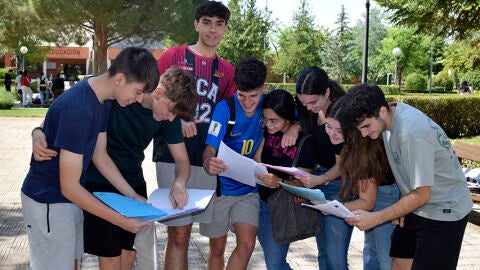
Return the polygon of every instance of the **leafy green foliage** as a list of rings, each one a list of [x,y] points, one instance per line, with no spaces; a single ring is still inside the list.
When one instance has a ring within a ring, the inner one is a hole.
[[[447,70],[442,70],[442,71],[436,74],[435,75],[432,80],[432,86],[438,88],[443,88],[445,92],[446,91],[452,91],[453,89],[453,77],[450,75],[449,75]]]
[[[344,6],[342,4],[342,8],[337,18],[335,31],[329,36],[321,53],[321,56],[324,63],[324,68],[331,77],[340,82],[350,82],[352,78],[358,73],[358,68],[355,64],[359,64],[354,60],[359,57],[354,57],[355,53],[354,47],[355,45],[351,29],[348,27],[349,21],[348,16],[345,12]]]
[[[436,96],[428,95],[422,96],[416,95],[410,96],[391,96],[387,97],[389,101],[397,101],[406,103],[422,111],[423,112],[443,128],[449,138],[454,138],[475,136],[480,134],[480,98],[471,96],[449,95]]]
[[[6,92],[4,88],[2,87],[0,87],[0,110],[6,109],[10,109],[14,104],[15,100],[15,94],[14,94],[11,92]]]
[[[274,45],[276,49],[275,62],[273,66],[273,72],[276,74],[283,75],[288,78],[295,78],[300,71],[305,67],[314,65],[318,66],[322,66],[322,60],[319,53],[326,39],[326,36],[321,29],[315,27],[313,16],[306,0],[301,0],[298,10],[294,13],[293,20],[293,26],[285,28],[280,34],[278,46]]]
[[[229,29],[225,35],[224,39],[220,44],[217,51],[220,56],[234,65],[238,64],[239,61],[244,58],[253,56],[265,60],[269,58],[269,49],[267,39],[266,40],[268,33],[272,26],[272,24],[269,19],[269,14],[263,11],[258,10],[255,6],[255,0],[234,0],[229,3],[229,8],[231,12],[231,18],[229,21]]]
[[[405,81],[404,87],[405,89],[420,90],[425,90],[427,87],[427,81],[425,76],[421,74],[415,73],[410,73],[407,77]]]
[[[379,5],[387,8],[391,13],[390,19],[396,24],[413,27],[416,27],[417,31],[428,34],[433,33],[438,37],[451,36],[455,36],[461,39],[466,38],[473,31],[477,31],[480,24],[480,2],[477,0],[461,0],[463,1],[454,0],[375,0]]]

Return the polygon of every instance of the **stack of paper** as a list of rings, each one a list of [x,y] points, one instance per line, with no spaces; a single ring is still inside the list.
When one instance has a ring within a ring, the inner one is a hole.
[[[189,199],[187,205],[182,209],[173,209],[172,205],[169,199],[169,195],[170,189],[156,189],[150,196],[148,200],[148,204],[140,202],[119,194],[108,192],[94,192],[93,194],[107,205],[124,216],[132,218],[139,218],[150,221],[164,221],[168,220],[192,213],[203,211],[207,206],[215,192],[214,190],[188,189]]]

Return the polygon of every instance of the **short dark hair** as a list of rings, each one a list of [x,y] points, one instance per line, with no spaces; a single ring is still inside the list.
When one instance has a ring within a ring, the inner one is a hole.
[[[261,87],[265,83],[267,72],[267,68],[265,64],[261,61],[254,57],[250,57],[241,60],[236,67],[233,79],[235,83],[237,90],[244,91],[248,91],[256,89]]]
[[[277,88],[270,91],[265,97],[260,108],[265,109],[272,109],[276,114],[284,119],[288,120],[292,122],[295,120],[295,103],[292,95],[288,92],[279,88]]]
[[[134,47],[127,47],[121,51],[119,55],[117,55],[108,70],[109,78],[119,73],[123,73],[128,83],[136,82],[145,83],[144,93],[150,93],[157,87],[159,80],[159,73],[156,60],[150,52],[144,48]]]
[[[346,95],[344,99],[344,103],[338,115],[338,118],[343,128],[351,128],[356,127],[367,118],[379,118],[379,112],[381,107],[385,107],[389,112],[390,108],[389,105],[381,88],[376,85],[363,83],[352,87]]]
[[[215,1],[208,1],[201,4],[200,4],[196,7],[195,18],[196,21],[199,21],[201,17],[205,16],[210,17],[217,17],[225,20],[225,24],[226,22],[227,24],[230,17],[230,12],[229,10],[223,3]]]

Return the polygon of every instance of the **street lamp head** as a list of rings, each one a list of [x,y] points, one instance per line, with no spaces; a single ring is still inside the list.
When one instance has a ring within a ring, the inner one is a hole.
[[[28,52],[28,48],[25,46],[21,46],[20,48],[20,52],[24,55]]]
[[[401,52],[401,49],[399,47],[395,47],[392,51],[393,55],[396,57],[400,56]]]

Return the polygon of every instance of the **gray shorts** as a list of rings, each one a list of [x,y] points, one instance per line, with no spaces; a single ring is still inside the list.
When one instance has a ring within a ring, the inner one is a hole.
[[[23,213],[29,242],[30,268],[35,269],[74,269],[75,259],[80,259],[84,252],[83,245],[83,211],[76,205],[72,203],[55,203],[53,204],[39,203],[27,196],[22,192],[21,197]]]
[[[187,188],[204,189],[208,189],[215,190],[217,180],[216,176],[207,175],[200,166],[191,166],[191,173],[186,186]],[[197,222],[208,223],[212,221],[213,208],[211,207],[212,203],[210,203],[208,207],[202,212],[184,216],[166,221],[162,223],[168,226],[181,226]],[[156,162],[157,183],[159,188],[171,188],[175,178],[175,163]]]
[[[230,229],[234,233],[233,224],[238,222],[241,223],[248,223],[258,228],[259,218],[259,197],[258,193],[250,193],[240,196],[227,196],[223,195],[219,197],[214,197],[210,203],[213,208],[213,219],[211,223],[200,223],[199,233],[210,238],[216,238],[221,237],[227,234]]]

